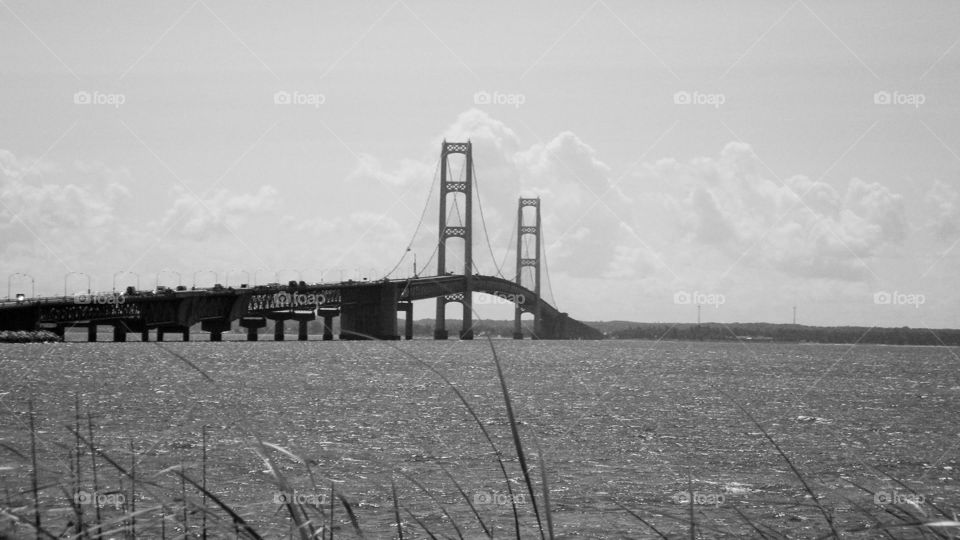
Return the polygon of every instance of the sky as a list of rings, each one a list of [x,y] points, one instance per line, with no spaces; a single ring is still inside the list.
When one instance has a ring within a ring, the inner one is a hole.
[[[685,2],[420,2],[416,1],[255,3],[214,1],[58,3],[0,0],[0,275],[8,279],[8,294],[58,295],[131,286],[232,284],[300,280],[311,281],[411,276],[415,256],[420,274],[436,273],[440,142],[471,140],[475,167],[474,260],[478,272],[514,279],[517,198],[539,196],[542,200],[544,297],[580,320],[696,321],[698,303],[704,322],[792,322],[814,324],[960,328],[960,38],[960,2],[794,1]],[[512,308],[485,296],[477,302],[481,317],[510,318]],[[462,243],[448,241],[449,268],[461,263]],[[420,302],[414,316],[433,317],[432,302]],[[459,319],[459,306],[450,305],[447,316]],[[460,174],[462,162],[451,160],[452,175]]]

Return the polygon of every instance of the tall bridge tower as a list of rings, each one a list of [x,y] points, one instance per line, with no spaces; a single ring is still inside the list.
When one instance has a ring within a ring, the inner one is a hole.
[[[460,334],[461,339],[473,339],[472,306],[473,279],[472,246],[472,207],[473,173],[472,144],[469,140],[464,143],[452,143],[444,140],[442,144],[440,181],[438,267],[437,276],[446,275],[446,242],[448,238],[462,238],[464,242],[464,292],[437,297],[434,339],[442,340],[448,338],[448,333],[445,327],[445,307],[448,302],[461,302],[463,309],[462,328]],[[464,212],[462,216],[462,223],[451,225],[447,222],[447,195],[464,195]],[[450,154],[463,154],[465,157],[463,181],[450,179],[448,158]]]
[[[522,286],[523,269],[527,267],[534,267],[534,284],[532,288],[536,296],[536,300],[532,309],[525,308],[534,314],[534,327],[533,338],[537,339],[542,334],[541,329],[542,324],[540,307],[541,283],[541,219],[540,202],[539,198],[520,198],[518,203],[516,266],[516,283]],[[521,323],[521,317],[525,309],[521,304],[517,302],[515,310],[514,339],[523,339]],[[522,250],[524,236],[534,235],[535,252],[533,257],[524,257]],[[535,209],[534,224],[524,224],[524,207],[531,207]]]

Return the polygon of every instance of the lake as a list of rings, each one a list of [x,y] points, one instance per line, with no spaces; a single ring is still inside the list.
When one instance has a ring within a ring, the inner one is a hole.
[[[139,510],[166,501],[165,535],[183,534],[181,491],[198,506],[202,496],[169,472],[149,476],[182,463],[187,475],[201,481],[203,426],[207,426],[206,486],[267,537],[286,538],[291,525],[265,463],[255,452],[258,438],[307,460],[310,469],[277,449],[268,452],[298,499],[328,505],[331,481],[348,498],[367,537],[390,537],[395,530],[390,479],[396,483],[402,521],[411,537],[425,536],[412,514],[436,534],[457,537],[446,510],[467,537],[482,535],[480,525],[445,469],[471,499],[486,524],[499,536],[513,536],[513,516],[503,473],[477,424],[449,386],[412,356],[438,369],[462,391],[502,453],[526,539],[538,533],[515,450],[489,342],[407,342],[60,343],[0,346],[0,477],[9,505],[29,517],[32,497],[17,493],[30,487],[28,398],[34,398],[43,523],[59,533],[72,515],[68,495],[80,489],[93,494],[89,451],[81,457],[79,485],[72,478],[74,403],[91,413],[95,444],[146,483],[134,486],[101,458],[97,470],[104,519],[130,510],[131,497]],[[557,537],[658,537],[617,504],[625,506],[671,537],[686,534],[693,500],[694,519],[705,537],[756,535],[748,521],[797,537],[816,537],[830,530],[790,466],[763,434],[758,424],[774,439],[843,529],[872,524],[871,515],[889,523],[892,503],[911,505],[937,516],[935,508],[956,510],[960,499],[957,452],[960,441],[960,359],[956,348],[699,342],[494,340],[538,487],[544,461]],[[160,538],[160,509],[137,517],[138,536]],[[335,510],[338,536],[351,537],[349,520],[339,504]],[[219,510],[209,524],[227,534],[232,528]],[[186,513],[186,528],[197,529],[200,512]],[[122,486],[125,507],[112,508]],[[0,533],[14,530],[0,519]],[[96,502],[83,510],[89,520]],[[875,538],[877,530],[855,534]]]

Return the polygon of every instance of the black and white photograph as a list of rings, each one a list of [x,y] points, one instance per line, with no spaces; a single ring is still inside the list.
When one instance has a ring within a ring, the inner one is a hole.
[[[716,1],[617,0],[273,2],[205,0],[71,2],[0,0],[0,276],[7,288],[0,296],[0,539],[691,539],[960,539],[960,3],[949,0],[732,0]]]

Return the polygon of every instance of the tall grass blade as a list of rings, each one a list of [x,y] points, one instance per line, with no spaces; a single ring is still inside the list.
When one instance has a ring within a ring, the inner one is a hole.
[[[484,522],[476,509],[471,499],[456,480],[443,466],[438,464],[440,468],[444,473],[453,483],[477,519],[485,534],[489,538],[493,538],[493,535]]]
[[[76,500],[76,495],[82,487],[82,482],[81,459],[83,447],[79,438],[75,435],[74,438],[75,468],[74,487],[73,493],[68,497],[75,510],[75,517],[76,521],[75,528],[75,532],[77,536],[81,536],[84,531],[84,521],[82,505],[78,504]],[[74,393],[75,410],[74,427],[77,435],[80,431],[80,422],[79,395]]]
[[[202,427],[202,452],[201,475],[201,482],[203,494],[202,499],[202,507],[203,511],[202,516],[202,525],[201,536],[203,540],[207,539],[206,493],[207,489],[207,484],[206,480],[207,476],[207,426],[205,423]]]
[[[516,420],[505,379],[499,359],[491,339],[488,336],[488,342],[492,352],[504,400],[515,447],[524,477],[525,481],[534,511],[541,539],[544,538],[544,532],[537,503],[533,485],[519,433]]]
[[[552,518],[552,514],[550,506],[549,487],[542,450],[538,447],[538,459],[541,475],[541,484],[543,493],[544,507],[547,524],[548,536],[551,540],[554,538],[554,532]]]
[[[404,511],[418,524],[431,539],[436,540],[438,539],[421,520],[408,509],[405,507],[403,507]]]
[[[99,491],[96,456],[97,454],[93,433],[92,417],[88,408],[87,413],[87,427],[89,440],[85,441],[91,451],[91,474],[93,485],[93,492],[95,497]],[[99,528],[101,520],[101,515],[99,505],[94,505],[96,522],[94,528],[99,533]]]
[[[330,515],[330,524],[329,528],[330,534],[330,540],[333,540],[334,515],[335,507],[335,496],[334,485],[331,481],[330,502],[330,509],[329,507]]]
[[[798,479],[806,492],[810,495],[812,500],[826,521],[831,530],[831,537],[840,538],[832,517],[820,501],[818,496],[812,489],[807,482],[805,478],[785,453],[779,445],[766,430],[744,406],[723,390],[718,391],[734,404],[751,422],[764,436],[768,440]]]
[[[399,512],[399,507],[395,483],[391,477],[391,487],[394,513],[399,540],[403,540],[404,537],[402,525]]]
[[[694,510],[694,498],[692,486],[692,480],[690,475],[688,472],[688,493],[689,531],[690,540],[696,540],[696,522]]]
[[[491,448],[500,468],[511,502],[513,513],[516,538],[520,540],[519,514],[516,504],[511,483],[502,458],[502,453],[493,441],[485,426],[474,409],[463,394],[440,370],[423,360],[389,342],[385,343],[398,352],[424,367],[436,375],[452,390],[471,416],[480,429],[483,436]],[[367,339],[376,339],[372,336],[361,335]],[[485,525],[484,530],[491,535]],[[476,511],[471,504],[472,510]]]
[[[629,508],[617,501],[613,501],[614,503],[633,517],[642,523],[653,531],[657,535],[664,540],[669,540],[669,537],[662,532],[657,529],[654,525],[643,518],[643,517],[631,510]]]
[[[30,434],[31,481],[33,494],[34,508],[34,517],[35,538],[40,539],[41,523],[41,518],[39,504],[39,487],[36,450],[36,430],[32,394],[28,400],[28,414]]]
[[[242,528],[243,532],[250,536],[250,538],[262,540],[262,537],[238,514],[228,505],[222,501],[214,494],[206,490],[200,485],[180,470],[174,471],[182,480],[190,484],[195,488],[205,493],[208,498],[216,505],[226,512],[232,518],[234,525]]]
[[[425,486],[410,475],[402,471],[399,473],[405,478],[412,483],[428,496],[434,504],[438,505],[441,511],[451,523],[455,529],[458,537],[463,540],[462,532],[454,518],[447,512],[446,508]]]

